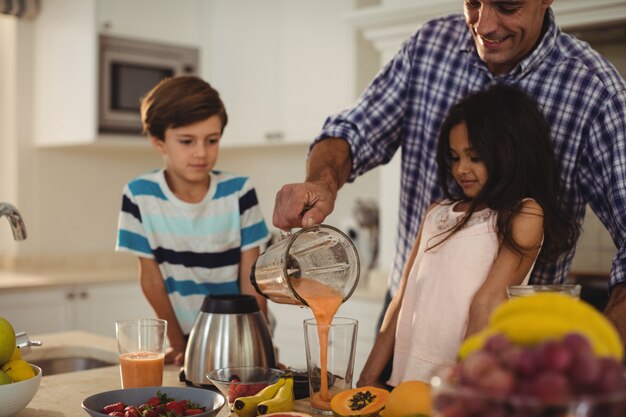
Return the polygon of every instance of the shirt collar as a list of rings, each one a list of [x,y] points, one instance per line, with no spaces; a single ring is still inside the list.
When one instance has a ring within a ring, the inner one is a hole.
[[[520,62],[508,73],[501,76],[508,78],[520,78],[543,62],[554,49],[560,31],[556,23],[552,9],[550,7],[547,11],[548,27],[541,40],[537,46],[530,55],[525,58]],[[459,44],[459,51],[464,52],[469,52],[470,62],[474,65],[488,71],[486,64],[480,59],[476,51],[475,43],[469,29],[465,31],[465,35],[461,37]]]

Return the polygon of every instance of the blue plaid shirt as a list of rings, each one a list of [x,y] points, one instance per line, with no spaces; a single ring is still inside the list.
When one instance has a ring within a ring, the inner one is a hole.
[[[561,165],[566,203],[582,225],[587,202],[609,230],[618,250],[611,269],[610,286],[626,280],[626,85],[615,68],[586,44],[560,31],[555,22],[553,12],[548,10],[549,28],[537,48],[507,74],[494,77],[477,55],[472,37],[461,15],[452,15],[427,22],[405,42],[398,53],[379,73],[354,107],[328,118],[321,134],[314,143],[327,137],[344,137],[351,146],[353,166],[349,181],[375,167],[388,162],[401,147],[401,182],[400,207],[394,263],[389,288],[392,294],[397,290],[403,268],[426,209],[433,201],[442,197],[436,176],[436,143],[441,124],[449,108],[468,94],[497,83],[513,84],[523,89],[539,103],[550,125],[556,155]],[[564,282],[574,254],[573,249],[551,264],[538,262],[530,281],[535,283]]]

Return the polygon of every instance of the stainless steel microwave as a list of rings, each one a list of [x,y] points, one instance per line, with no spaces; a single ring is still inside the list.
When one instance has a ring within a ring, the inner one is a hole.
[[[197,48],[187,47],[100,35],[99,40],[99,132],[140,134],[142,129],[139,108],[141,98],[155,85],[163,78],[180,75],[194,75],[198,73],[199,52]]]

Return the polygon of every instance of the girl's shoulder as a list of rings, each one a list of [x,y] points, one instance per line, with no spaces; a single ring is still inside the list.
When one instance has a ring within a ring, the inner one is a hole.
[[[520,210],[518,215],[523,216],[531,216],[535,217],[538,216],[543,217],[543,209],[541,205],[537,201],[532,198],[524,198],[520,203]]]

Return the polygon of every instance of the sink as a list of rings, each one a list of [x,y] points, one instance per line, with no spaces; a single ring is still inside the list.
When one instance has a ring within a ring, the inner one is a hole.
[[[115,365],[117,364],[98,359],[87,357],[61,357],[57,358],[46,358],[31,360],[30,363],[40,367],[43,375],[47,376],[65,373],[74,372],[98,368]]]

